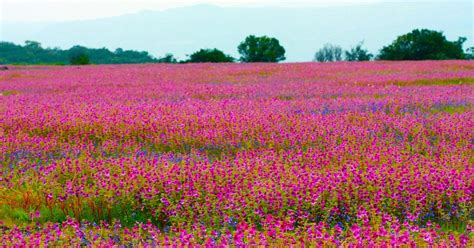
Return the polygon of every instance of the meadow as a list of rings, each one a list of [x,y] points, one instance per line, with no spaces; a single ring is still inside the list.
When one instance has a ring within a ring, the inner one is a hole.
[[[377,247],[410,246],[469,247],[474,241],[474,61],[379,62],[350,63],[236,64],[42,66],[17,66],[0,72],[0,245],[5,246],[111,246],[130,247],[181,246],[224,247],[274,246]]]

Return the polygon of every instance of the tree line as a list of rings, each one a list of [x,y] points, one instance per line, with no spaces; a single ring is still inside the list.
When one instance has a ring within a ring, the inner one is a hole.
[[[157,61],[147,52],[142,52],[130,50],[117,49],[113,52],[105,48],[94,49],[81,46],[74,46],[69,49],[65,50],[58,48],[43,48],[39,42],[35,41],[26,41],[23,46],[8,42],[0,42],[0,64],[53,64],[57,65],[74,64],[87,64],[91,63],[98,64],[112,64],[135,63],[152,63]]]
[[[23,46],[8,42],[0,42],[0,64],[52,64],[63,65],[70,64],[74,65],[97,64],[172,63],[225,63],[240,62],[244,63],[261,62],[279,62],[285,60],[285,49],[275,37],[249,35],[236,47],[241,57],[237,59],[216,48],[210,49],[201,49],[187,56],[186,60],[179,60],[169,53],[162,57],[156,58],[144,51],[124,50],[119,48],[112,52],[106,48],[93,49],[81,46],[75,46],[64,51],[58,48],[43,48],[39,42],[27,40]],[[382,48],[376,57],[363,47],[363,41],[348,50],[343,50],[339,45],[327,44],[316,52],[314,56],[314,61],[320,62],[347,61],[389,60],[433,60],[456,59],[474,59],[474,47],[463,51],[463,44],[467,38],[461,37],[454,41],[448,41],[442,32],[425,29],[415,29],[409,33],[399,36],[390,44]]]
[[[411,32],[398,37],[390,44],[382,48],[376,57],[363,48],[363,42],[358,43],[355,47],[345,51],[338,45],[327,44],[315,53],[314,61],[323,62],[329,62],[345,60],[348,61],[367,61],[372,59],[381,60],[437,60],[460,59],[474,59],[474,47],[468,48],[465,52],[463,49],[463,44],[467,39],[463,37],[459,37],[457,41],[448,41],[442,32],[425,29],[416,29]]]

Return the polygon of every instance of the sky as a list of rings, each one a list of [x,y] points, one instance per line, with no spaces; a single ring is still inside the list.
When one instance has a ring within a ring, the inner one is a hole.
[[[137,12],[145,10],[163,10],[171,8],[187,6],[199,4],[210,4],[222,6],[244,6],[248,7],[265,6],[298,7],[315,6],[348,5],[362,3],[393,2],[394,0],[387,1],[388,0],[0,0],[0,21],[31,22],[31,21],[40,22],[96,19],[98,18],[115,16]],[[439,1],[441,0],[417,0],[426,2]],[[410,2],[407,0],[395,0],[396,2]]]
[[[331,0],[153,0],[0,0],[0,40],[23,44],[25,40],[33,40],[41,42],[44,47],[56,47],[67,49],[77,44],[95,48],[105,47],[113,50],[119,47],[123,48],[150,52],[153,56],[159,57],[166,53],[171,52],[181,59],[200,48],[218,48],[233,56],[238,56],[236,46],[247,34],[266,35],[278,38],[287,50],[287,61],[310,61],[316,49],[327,43],[339,44],[346,50],[359,41],[364,41],[364,45],[370,52],[375,53],[399,35],[417,28],[426,28],[443,32],[449,40],[456,40],[459,36],[468,37],[464,47],[474,46],[473,19],[474,0]],[[179,8],[198,4],[216,5],[222,7],[251,7],[246,11],[241,8],[216,8],[212,6],[200,6],[192,8]],[[272,8],[251,8],[254,7],[284,7],[284,9]],[[335,8],[315,8],[313,7],[339,6]],[[174,8],[180,9],[158,12]],[[156,25],[151,29],[149,23]]]

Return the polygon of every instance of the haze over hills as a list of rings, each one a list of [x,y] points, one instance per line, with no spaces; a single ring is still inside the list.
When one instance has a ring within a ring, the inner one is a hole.
[[[371,52],[376,53],[399,35],[410,31],[415,28],[426,28],[443,31],[450,41],[462,36],[469,38],[464,47],[474,46],[474,35],[473,2],[440,2],[436,3],[386,3],[345,6],[302,8],[288,8],[266,7],[253,8],[233,7],[220,7],[209,5],[201,5],[158,11],[143,11],[138,13],[92,20],[49,23],[31,23],[3,22],[0,34],[0,40],[22,43],[26,40],[37,40],[45,46],[67,48],[78,44],[90,47],[105,47],[112,49],[119,47],[126,49],[145,50],[158,57],[170,52],[183,60],[189,54],[201,48],[218,48],[238,58],[237,45],[249,34],[275,36],[287,50],[287,61],[309,61],[313,59],[314,52],[326,43],[338,44],[347,49],[362,40]]]

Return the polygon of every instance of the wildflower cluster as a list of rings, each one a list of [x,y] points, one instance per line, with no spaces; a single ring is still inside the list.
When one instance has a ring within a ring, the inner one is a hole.
[[[192,246],[223,247],[316,245],[374,247],[407,245],[463,247],[473,243],[474,147],[474,114],[473,101],[474,63],[470,61],[433,61],[429,62],[381,62],[314,64],[136,65],[69,67],[18,67],[0,73],[0,243],[9,246],[114,246]]]

